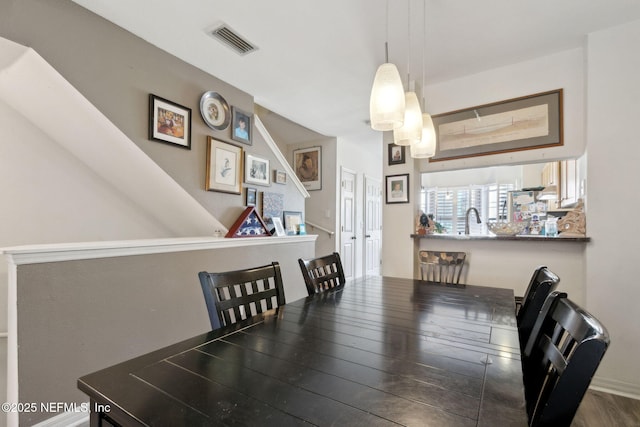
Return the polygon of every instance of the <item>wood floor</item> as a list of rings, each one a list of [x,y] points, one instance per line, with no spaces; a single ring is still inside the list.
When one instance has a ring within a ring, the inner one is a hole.
[[[640,400],[638,400],[616,395],[593,390],[589,390],[585,396],[571,426],[573,427],[640,427]]]

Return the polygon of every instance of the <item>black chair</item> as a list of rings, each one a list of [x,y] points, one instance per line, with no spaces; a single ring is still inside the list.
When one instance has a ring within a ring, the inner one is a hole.
[[[550,294],[546,300],[526,346],[523,356],[523,371],[527,412],[530,426],[548,426],[561,427],[570,425],[585,393],[609,345],[610,340],[607,330],[597,319],[568,299],[565,293],[556,292]]]
[[[343,287],[346,281],[339,253],[335,252],[330,255],[308,260],[300,258],[298,260],[309,296],[331,289],[335,289]]]
[[[524,296],[520,302],[520,307],[516,315],[521,351],[524,349],[541,309],[548,295],[556,289],[560,281],[558,277],[545,266],[540,266],[534,272]],[[516,297],[516,304],[518,307],[518,297]]]
[[[223,326],[229,325],[285,304],[285,298],[279,262],[273,262],[272,264],[249,269],[217,273],[202,272],[198,274],[206,302],[212,329],[217,329]]]

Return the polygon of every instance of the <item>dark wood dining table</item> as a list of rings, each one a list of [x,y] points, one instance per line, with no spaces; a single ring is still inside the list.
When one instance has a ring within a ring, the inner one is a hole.
[[[80,378],[77,385],[91,399],[91,425],[154,426],[262,425],[267,426],[307,425],[362,426],[396,425],[429,426],[521,426],[527,425],[513,290],[479,286],[444,286],[416,280],[385,277],[367,277],[347,282],[342,290],[320,294],[299,300],[232,326],[209,332]]]

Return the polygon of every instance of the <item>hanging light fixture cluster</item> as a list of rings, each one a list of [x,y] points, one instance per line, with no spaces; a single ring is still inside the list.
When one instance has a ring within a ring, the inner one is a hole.
[[[409,90],[405,92],[396,66],[388,62],[388,46],[385,42],[386,63],[381,65],[376,72],[370,98],[370,114],[371,126],[374,130],[385,131],[393,131],[395,145],[411,146],[411,156],[415,158],[425,158],[432,157],[435,153],[435,132],[431,118],[428,113],[423,114],[416,93]],[[409,52],[411,45],[411,30],[410,26],[411,10],[411,0],[408,0],[409,4],[408,14],[409,18]],[[423,89],[424,87],[424,48],[423,50]],[[426,17],[424,23],[425,41],[426,39]],[[387,20],[389,3],[387,0]],[[423,108],[426,107],[423,96]],[[409,74],[408,76],[407,86],[409,86]],[[426,0],[424,8],[426,13]],[[409,67],[409,54],[408,56],[408,69]]]

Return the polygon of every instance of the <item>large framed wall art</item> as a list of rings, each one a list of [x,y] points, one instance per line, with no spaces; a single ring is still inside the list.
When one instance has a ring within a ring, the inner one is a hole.
[[[525,150],[558,146],[563,145],[563,90],[560,89],[469,108],[432,116],[436,132],[437,142],[436,155],[429,161],[439,161]]]

